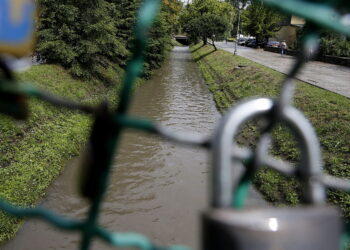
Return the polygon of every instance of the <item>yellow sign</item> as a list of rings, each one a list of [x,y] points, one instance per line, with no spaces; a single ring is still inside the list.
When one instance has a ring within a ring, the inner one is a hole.
[[[0,0],[0,53],[6,53],[18,57],[29,55],[31,53],[34,43],[34,30],[35,26],[34,22],[35,12],[35,5],[32,0]]]

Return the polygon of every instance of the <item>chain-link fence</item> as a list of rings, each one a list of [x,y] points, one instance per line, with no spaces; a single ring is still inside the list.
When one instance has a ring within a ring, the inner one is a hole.
[[[108,186],[108,180],[111,170],[111,163],[117,151],[119,139],[125,128],[131,128],[144,131],[164,138],[170,141],[210,149],[212,153],[212,209],[203,215],[203,249],[331,249],[342,244],[340,240],[346,245],[347,232],[343,228],[343,224],[338,221],[340,216],[337,210],[326,206],[326,188],[338,189],[348,192],[350,188],[350,182],[327,175],[323,173],[320,146],[315,132],[312,126],[302,113],[292,105],[295,85],[294,77],[309,59],[315,56],[309,51],[316,51],[319,42],[318,31],[322,28],[328,28],[348,36],[350,35],[349,17],[350,1],[337,1],[265,0],[266,3],[288,14],[294,14],[304,18],[308,21],[300,55],[284,81],[280,96],[276,99],[260,98],[243,101],[226,113],[212,137],[196,137],[191,134],[179,134],[145,119],[129,116],[127,112],[132,95],[133,84],[142,71],[143,65],[143,53],[147,44],[147,32],[151,26],[159,8],[159,0],[145,0],[140,8],[134,34],[134,53],[126,69],[119,105],[116,110],[112,110],[106,102],[96,107],[72,102],[43,91],[29,84],[18,83],[7,64],[0,60],[3,76],[0,80],[0,111],[17,119],[25,119],[27,115],[27,98],[33,97],[43,100],[60,108],[66,108],[92,115],[95,119],[87,148],[89,157],[88,161],[84,161],[84,176],[81,185],[81,195],[90,200],[90,209],[86,219],[79,221],[62,217],[42,208],[18,208],[0,199],[0,209],[11,215],[21,217],[35,217],[45,220],[61,229],[80,232],[82,236],[81,249],[89,249],[93,238],[98,237],[116,247],[135,247],[141,249],[187,249],[180,246],[166,248],[158,247],[142,235],[131,233],[112,233],[99,226],[97,222],[103,197]],[[303,201],[307,207],[286,210],[270,209],[259,213],[252,211],[242,214],[242,209],[254,174],[260,166],[267,166],[287,176],[296,176],[304,185]],[[269,155],[269,149],[271,145],[271,131],[275,125],[282,123],[289,127],[298,140],[302,155],[300,164],[296,166],[284,161],[278,160]],[[240,147],[233,139],[242,125],[253,118],[261,119],[265,125],[262,130],[256,150]],[[15,55],[26,53],[31,45],[31,41],[21,45],[22,51],[12,46],[13,42],[3,31],[12,32],[10,24],[0,31],[0,38],[9,44],[0,46],[0,50],[9,52]],[[235,169],[241,165],[245,167],[244,173],[234,182]],[[285,232],[287,236],[272,233],[283,231],[278,225],[286,220]],[[299,233],[298,228],[290,226],[293,221],[307,228]],[[0,2],[5,9],[9,1],[5,0]],[[34,13],[34,6],[30,5],[26,10]],[[292,241],[300,237],[300,245]],[[33,30],[34,23],[26,28]],[[303,232],[310,232],[305,237]],[[293,243],[295,248],[288,248]],[[312,242],[313,246],[305,247]],[[19,31],[17,39],[21,39]]]

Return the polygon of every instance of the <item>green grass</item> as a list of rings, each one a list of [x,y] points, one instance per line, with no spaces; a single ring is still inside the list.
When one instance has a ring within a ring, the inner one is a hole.
[[[278,72],[243,58],[221,50],[216,51],[210,46],[201,47],[201,43],[191,47],[193,58],[197,62],[204,77],[214,97],[218,109],[223,112],[241,99],[261,96],[278,97],[281,87],[281,83],[285,76]],[[320,140],[326,172],[336,176],[350,178],[350,99],[300,81],[298,81],[295,98],[295,106],[301,110],[311,122],[315,128]],[[255,183],[258,188],[268,200],[278,205],[297,205],[300,201],[301,186],[295,179],[287,179],[270,170],[264,169],[257,173]],[[273,132],[275,144],[271,152],[277,156],[292,162],[298,162],[300,153],[294,139],[286,128],[278,125]],[[350,219],[350,195],[341,192],[328,190],[328,200],[342,208],[345,218]],[[239,136],[240,142],[249,145],[254,145],[257,137],[257,123],[251,123],[244,128]],[[247,67],[236,68],[241,64]]]
[[[1,121],[0,128],[0,197],[20,206],[33,206],[43,197],[49,184],[60,174],[68,160],[78,155],[87,139],[89,128],[92,122],[91,117],[63,109],[59,109],[37,100],[30,100],[30,119],[25,122],[17,122],[5,116],[0,116]],[[19,79],[32,82],[44,89],[67,98],[85,103],[96,104],[107,98],[113,105],[117,102],[116,98],[122,73],[120,69],[113,73],[116,83],[107,87],[99,82],[85,82],[74,79],[61,67],[52,65],[33,66],[29,71],[18,75]],[[22,220],[0,213],[0,243],[13,237],[22,224]]]

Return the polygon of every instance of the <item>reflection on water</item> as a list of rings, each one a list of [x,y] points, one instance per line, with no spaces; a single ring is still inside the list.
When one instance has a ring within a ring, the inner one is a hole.
[[[100,223],[109,229],[115,231],[133,231],[142,233],[153,239],[156,243],[166,245],[177,243],[185,244],[197,248],[198,221],[199,211],[207,206],[207,176],[208,172],[207,155],[205,150],[174,145],[158,138],[132,131],[126,133],[123,137],[122,144],[111,179],[108,194],[104,204],[100,218]],[[169,61],[157,72],[153,78],[137,90],[131,112],[133,114],[149,118],[176,131],[191,131],[203,134],[210,134],[219,117],[211,96],[195,64],[192,60],[187,47],[175,47]],[[38,250],[57,249],[75,249],[79,240],[79,236],[61,232],[44,223],[31,220],[23,228],[16,239],[2,248],[8,250],[34,249]],[[75,169],[73,163],[53,185],[43,205],[59,212],[77,218],[81,218],[85,215],[87,204],[81,200],[71,188]],[[113,249],[103,244],[97,242],[94,249]]]

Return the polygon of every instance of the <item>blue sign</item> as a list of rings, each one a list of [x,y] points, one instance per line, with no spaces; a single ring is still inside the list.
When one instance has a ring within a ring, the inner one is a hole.
[[[19,56],[29,53],[29,51],[33,43],[34,18],[35,8],[34,3],[30,0],[0,0],[0,52],[4,53],[3,52]]]

